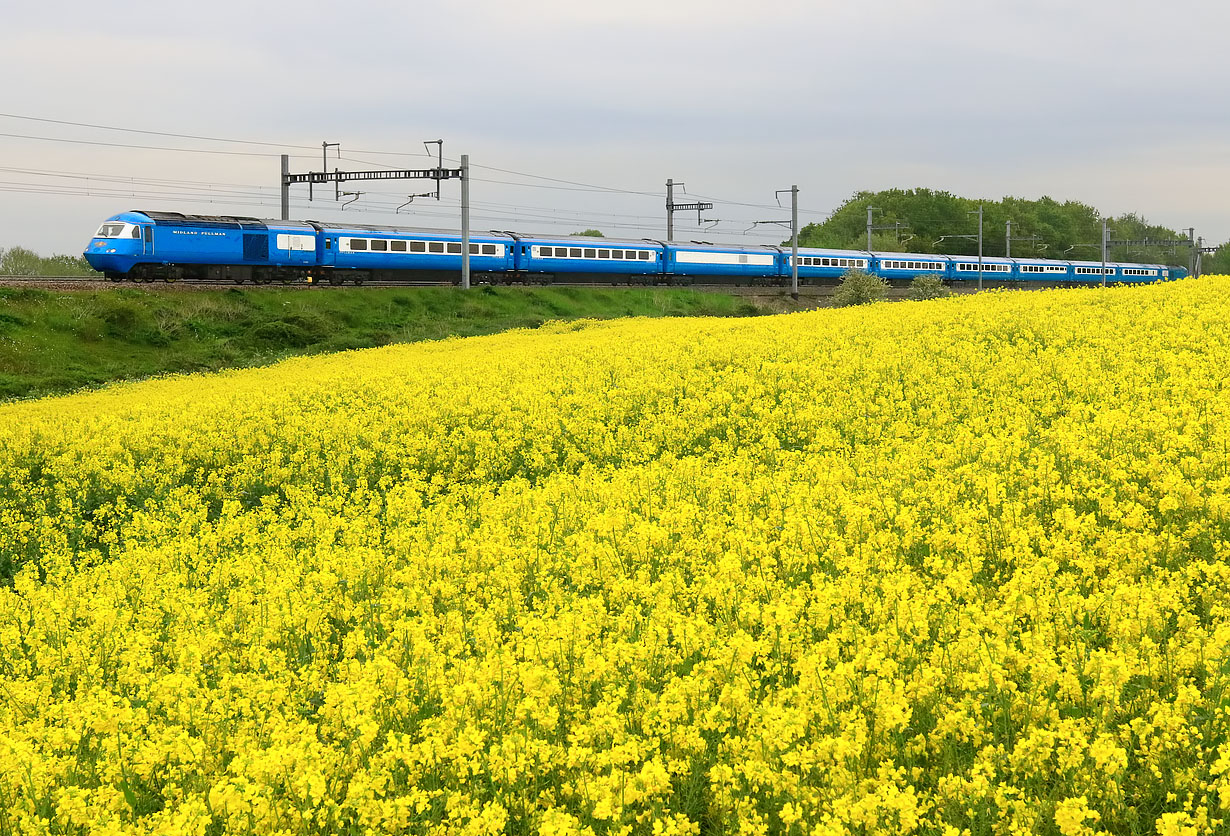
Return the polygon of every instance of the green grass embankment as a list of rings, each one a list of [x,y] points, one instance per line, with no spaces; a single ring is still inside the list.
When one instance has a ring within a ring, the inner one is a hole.
[[[536,327],[548,320],[633,316],[748,315],[765,312],[733,296],[675,289],[505,288],[484,287],[465,292],[455,288],[371,288],[306,292],[240,288],[186,292],[129,288],[71,292],[0,288],[0,399],[60,393],[91,385],[168,373],[202,371],[267,363],[289,356],[460,336],[488,334],[519,327]]]

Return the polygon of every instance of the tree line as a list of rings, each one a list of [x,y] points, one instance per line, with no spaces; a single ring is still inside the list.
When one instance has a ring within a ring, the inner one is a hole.
[[[868,207],[873,207],[873,225],[882,227],[900,224],[901,228],[874,231],[871,244],[874,251],[930,253],[977,256],[978,208],[983,207],[983,253],[987,256],[1005,256],[1007,243],[1006,224],[1012,220],[1011,256],[1097,261],[1101,258],[1102,215],[1093,207],[1077,201],[1060,202],[1048,197],[1032,200],[1010,197],[995,201],[978,201],[942,191],[918,188],[856,193],[823,222],[805,225],[799,232],[800,246],[862,250],[867,249],[866,224]],[[1190,249],[1184,246],[1156,247],[1129,245],[1108,248],[1109,261],[1189,266]],[[1186,234],[1151,223],[1135,213],[1107,218],[1111,240],[1165,240],[1186,239]],[[1230,249],[1225,254],[1230,268]]]
[[[82,256],[63,255],[41,256],[31,250],[18,246],[6,249],[0,248],[0,276],[99,276]]]

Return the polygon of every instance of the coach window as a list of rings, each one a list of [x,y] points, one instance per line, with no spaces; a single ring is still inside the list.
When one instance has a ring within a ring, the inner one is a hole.
[[[584,251],[584,257],[591,259],[596,258],[596,249],[586,248]]]
[[[460,243],[452,242],[447,243],[447,252],[450,254],[461,254],[461,247]]]
[[[411,241],[409,246],[410,252],[421,253],[425,252],[426,248],[425,242],[421,241]]]
[[[480,245],[476,244],[470,244],[469,247],[471,255],[480,255]]]
[[[350,249],[353,251],[367,251],[367,241],[362,239],[350,239]]]
[[[431,253],[444,253],[444,244],[441,242],[428,242],[428,251]]]
[[[407,246],[405,241],[391,241],[389,243],[391,252],[406,252]]]
[[[492,256],[496,255],[496,245],[492,244],[483,244],[482,247],[482,254]]]
[[[388,251],[388,244],[387,240],[381,239],[373,239],[371,242],[371,251]]]
[[[599,249],[598,252],[598,259],[609,259],[611,256],[611,251],[606,249]]]

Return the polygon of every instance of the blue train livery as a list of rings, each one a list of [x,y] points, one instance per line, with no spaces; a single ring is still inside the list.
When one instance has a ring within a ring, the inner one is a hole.
[[[801,284],[834,284],[850,269],[863,269],[894,282],[907,282],[920,275],[935,274],[950,282],[1086,284],[1156,282],[1186,277],[1187,270],[1160,264],[1128,264],[1022,258],[983,257],[799,248],[796,265],[787,247],[726,245],[708,242],[528,235],[511,231],[487,231],[470,236],[469,257],[472,279],[477,282],[656,284],[726,283],[788,285],[795,267]],[[337,284],[369,281],[444,282],[460,280],[463,239],[458,231],[366,225],[272,220],[235,216],[188,215],[174,212],[134,211],[114,215],[102,224],[83,253],[91,266],[113,280],[215,280],[262,283],[299,281]]]

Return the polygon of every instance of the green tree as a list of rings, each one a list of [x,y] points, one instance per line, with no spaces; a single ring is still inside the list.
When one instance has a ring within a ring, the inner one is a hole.
[[[588,229],[581,231],[572,233],[572,236],[593,237],[601,238],[605,237],[603,233],[596,229]]]

